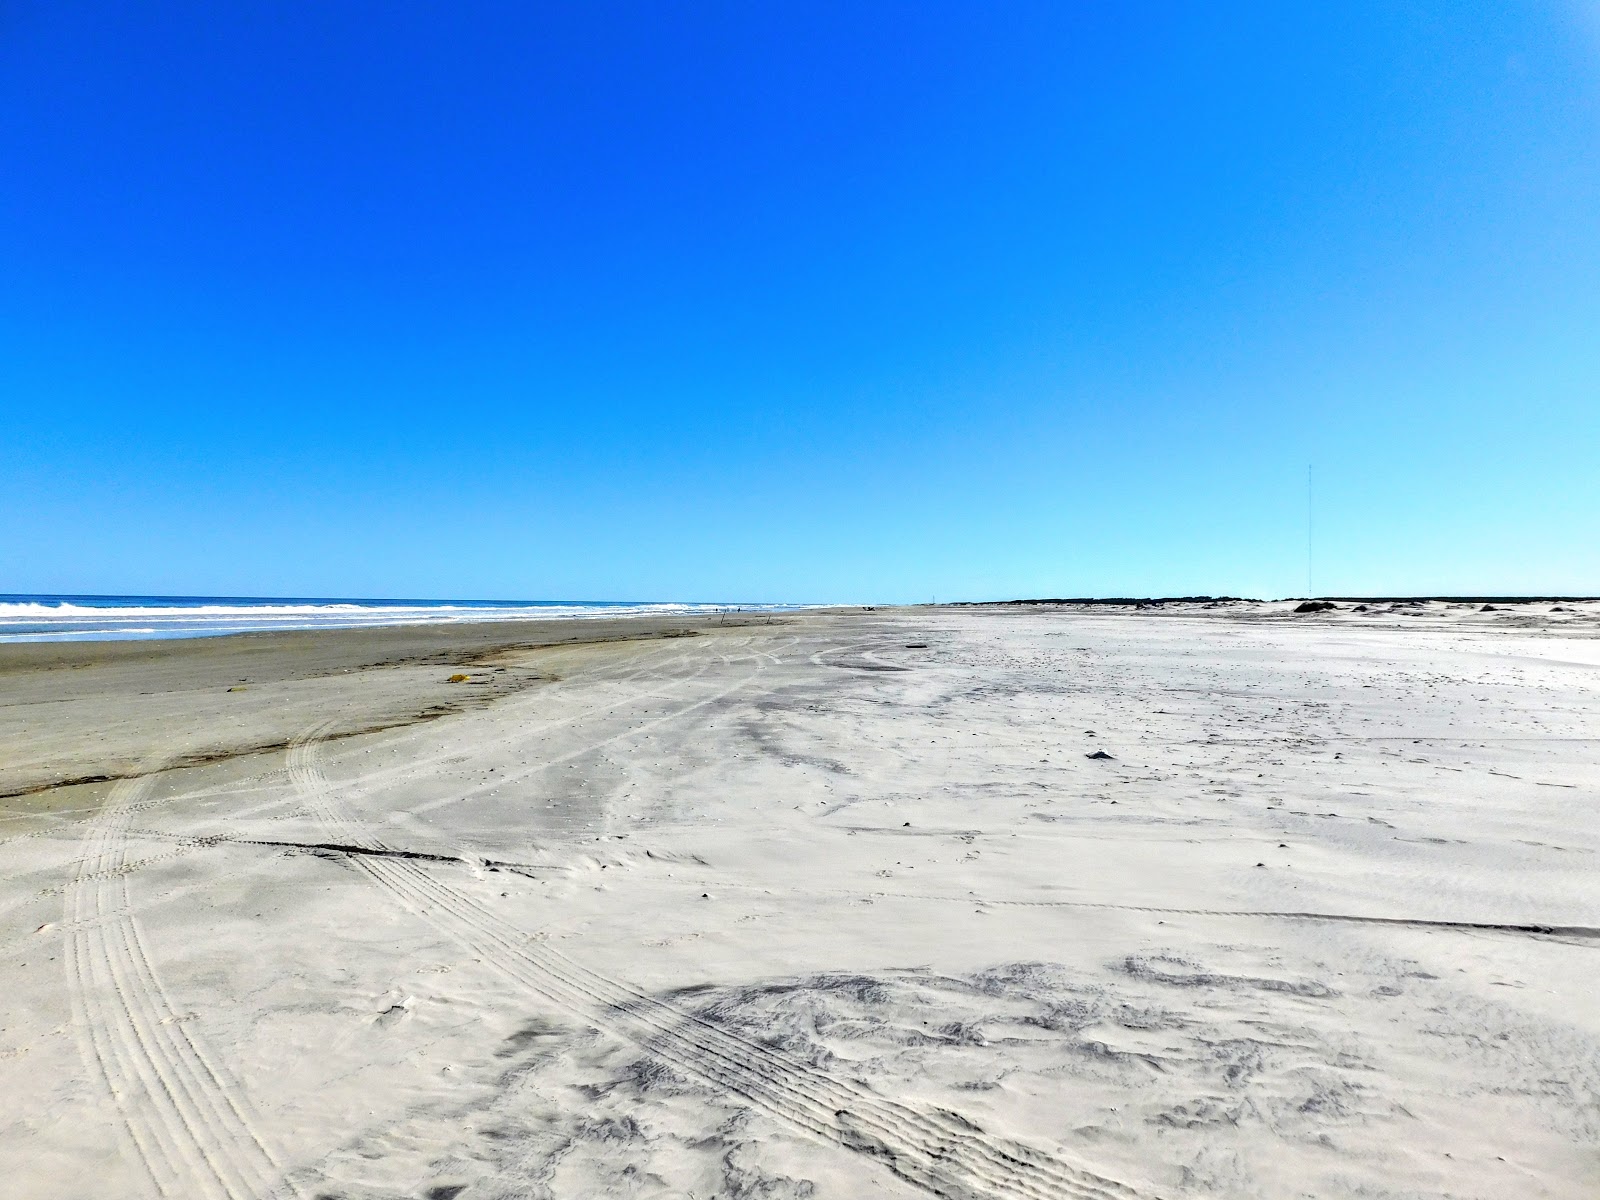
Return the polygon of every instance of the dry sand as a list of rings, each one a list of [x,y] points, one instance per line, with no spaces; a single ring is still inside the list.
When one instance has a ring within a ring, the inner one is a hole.
[[[769,623],[661,622],[263,635],[181,643],[0,648],[1,1179],[7,1197],[391,1198],[634,1197],[1585,1197],[1600,1195],[1600,607],[1417,605],[1294,617],[1283,604],[1159,609],[933,609],[797,615]]]

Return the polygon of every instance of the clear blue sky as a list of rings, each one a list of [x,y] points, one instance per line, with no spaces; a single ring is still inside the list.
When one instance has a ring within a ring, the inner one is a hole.
[[[1600,10],[1593,3],[607,4],[104,3],[22,0],[0,17],[0,591],[881,601],[1038,595],[1305,592],[1306,464],[1315,462],[1317,592],[1600,592]]]

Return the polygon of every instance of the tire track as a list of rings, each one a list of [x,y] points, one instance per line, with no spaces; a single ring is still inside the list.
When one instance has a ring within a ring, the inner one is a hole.
[[[492,784],[483,784],[453,797],[446,797],[417,806],[411,810],[416,814],[428,813],[528,778],[559,765],[585,756],[604,747],[637,735],[720,701],[750,684],[765,667],[757,658],[755,669],[742,679],[710,695],[634,725],[616,734],[605,737],[577,749],[542,761],[518,772],[509,772]],[[708,664],[688,678],[695,679],[706,672]],[[570,723],[563,721],[554,724]]]
[[[1145,1194],[1035,1149],[986,1133],[957,1114],[884,1098],[860,1082],[837,1078],[767,1046],[750,1041],[674,1007],[626,983],[594,972],[501,918],[463,888],[408,859],[352,855],[349,860],[378,887],[520,989],[646,1051],[670,1067],[748,1101],[800,1132],[877,1160],[901,1178],[933,1194],[957,1200],[1007,1196],[1031,1200],[1137,1200]],[[348,814],[318,765],[315,731],[310,731],[290,750],[290,778],[331,835],[346,844],[382,849]],[[731,688],[647,724],[676,718],[732,692]],[[604,745],[627,735],[619,733],[596,744]]]
[[[74,878],[85,878],[84,871],[97,878],[106,871],[125,875],[233,838],[223,836],[167,835],[145,830],[141,835],[175,843],[171,849],[139,859],[124,858],[112,867],[83,866],[86,859],[98,859],[98,851],[90,848],[90,840],[80,836],[78,857],[50,867],[51,872],[76,871]],[[675,699],[677,687],[694,681],[711,667],[708,663],[687,675],[667,678],[654,688],[636,688],[621,700],[600,701],[562,717],[534,726],[522,726],[519,732],[539,734],[578,722],[601,709],[646,698]],[[586,682],[629,683],[652,670],[668,669],[689,656],[678,647],[662,646],[643,655],[581,676]],[[150,785],[126,793],[130,798],[119,809],[129,816],[200,797],[213,798],[256,791],[259,785],[220,790],[208,788],[185,790],[154,799],[146,798]],[[427,757],[408,760],[404,765],[363,775],[358,791],[365,792],[373,783],[410,774],[420,765],[438,764],[456,751],[448,750]],[[0,840],[0,847],[13,841],[61,837],[66,830],[54,827]],[[259,815],[262,811],[283,806],[287,802],[280,795],[253,808],[233,813],[232,820]],[[161,763],[118,782],[108,794],[107,805],[118,787],[132,784],[148,773],[152,781],[163,773]],[[98,805],[69,811],[78,818],[65,823],[81,829],[89,818],[108,810]],[[73,884],[69,881],[47,885],[32,893],[39,898],[64,894]],[[526,772],[506,774],[492,786],[516,782],[553,764],[544,762]],[[331,736],[339,721],[332,717],[315,725],[318,737]],[[487,785],[464,792],[460,798],[472,798],[487,789]],[[268,819],[285,820],[302,814],[290,811]],[[733,645],[746,646],[752,639],[746,636]]]
[[[155,1195],[206,1200],[245,1200],[295,1194],[256,1131],[246,1103],[175,1009],[155,969],[128,891],[128,828],[154,778],[148,774],[120,782],[82,837],[85,851],[67,888],[63,908],[64,959],[74,1027],[86,1068],[119,1111],[125,1146]]]
[[[549,720],[534,726],[518,725],[517,732],[523,736],[541,734],[573,724],[604,709],[649,697],[671,700],[683,685],[691,683],[709,670],[711,664],[703,663],[698,669],[680,677],[667,677],[651,688],[636,688],[620,700],[601,700],[562,717]],[[629,684],[650,671],[670,667],[689,656],[676,648],[663,647],[642,661],[637,658],[610,668],[601,668],[579,678],[586,683],[596,682]],[[424,757],[409,759],[402,765],[377,770],[364,775],[354,788],[356,794],[362,794],[390,780],[405,778],[421,767],[439,764],[457,752],[453,749]],[[491,785],[496,788],[520,781],[545,768],[545,763],[525,771],[507,772]],[[489,784],[462,793],[457,799],[469,799],[489,789]],[[541,700],[557,689],[553,688],[538,693]],[[516,719],[508,714],[495,719],[502,722]],[[649,660],[668,655],[664,663]],[[751,639],[746,638],[739,645],[747,644]]]
[[[371,849],[388,850],[387,844],[366,834],[359,819],[343,800],[332,803],[332,788],[316,763],[314,750],[333,723],[332,719],[315,724],[290,744],[287,759],[288,774],[306,808],[339,842]],[[764,667],[757,658],[755,670],[728,687],[626,729],[620,733],[607,736],[517,772],[509,772],[491,785],[487,784],[418,806],[411,811],[419,813],[463,801],[490,790],[523,780],[645,730],[673,720],[722,699],[752,682]],[[606,706],[604,700],[566,717],[554,719],[524,732],[542,733],[577,722]],[[675,694],[641,687],[626,697],[624,703],[651,696],[673,699]],[[373,776],[367,776],[344,789],[357,795],[365,793]],[[688,684],[704,675],[711,665],[707,663],[675,683]],[[388,768],[384,775],[402,775],[415,768],[409,763],[404,767]],[[623,683],[636,678],[645,671],[641,668],[623,677]],[[438,755],[422,763],[442,761],[447,755]]]
[[[842,652],[853,647],[845,645],[837,645],[822,649],[809,656],[808,660],[811,665],[820,667],[827,665],[823,660],[831,655]]]
[[[92,802],[77,807],[48,809],[40,812],[0,814],[0,827],[12,822],[48,820],[48,827],[0,837],[0,848],[15,842],[61,837],[70,828],[103,811],[102,804]],[[651,670],[668,668],[690,657],[680,646],[666,643],[616,664],[571,677],[582,682],[605,681],[628,683]],[[247,786],[218,789],[208,787],[168,793],[161,798],[137,802],[138,809],[160,808],[199,797],[216,798],[252,790]],[[446,757],[442,755],[410,760],[404,769],[374,772],[365,778],[376,781],[387,775],[398,777],[420,765],[428,765]],[[552,728],[571,723],[606,705],[603,700],[585,710],[548,724]],[[679,679],[668,678],[662,682],[664,690],[703,674],[708,667]],[[393,729],[412,730],[417,722],[364,733],[373,737]],[[94,782],[111,784],[132,783],[137,774]],[[160,774],[172,765],[169,761],[145,768],[150,774]],[[59,784],[42,791],[94,785],[81,782]],[[638,692],[634,694],[672,698],[669,690]],[[581,647],[559,647],[568,656],[593,647],[587,644]],[[539,695],[548,695],[570,681],[564,678],[548,689],[542,689]],[[754,639],[747,637],[734,644],[745,646]],[[266,748],[248,753],[269,753]]]

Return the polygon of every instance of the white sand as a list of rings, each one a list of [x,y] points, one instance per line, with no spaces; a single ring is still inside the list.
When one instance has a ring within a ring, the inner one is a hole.
[[[1131,611],[927,610],[805,616],[665,640],[467,653],[461,642],[340,658],[329,641],[230,640],[254,665],[217,646],[0,661],[0,782],[14,792],[98,773],[128,777],[5,800],[1,870],[0,1188],[9,1197],[761,1197],[1592,1197],[1600,1193],[1600,607],[1550,615],[1548,604],[1495,613],[1445,606],[1291,617],[1285,605]],[[452,669],[494,682],[446,685]]]

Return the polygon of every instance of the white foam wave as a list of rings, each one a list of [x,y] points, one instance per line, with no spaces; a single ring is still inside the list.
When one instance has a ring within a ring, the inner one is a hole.
[[[418,605],[349,602],[173,605],[169,604],[98,606],[70,602],[21,601],[0,603],[0,642],[47,641],[206,636],[235,633],[406,625],[680,615],[719,612],[734,607],[750,610],[774,611],[792,607],[783,605],[731,605],[675,603],[614,604],[553,604],[508,606],[449,603]]]
[[[39,617],[59,618],[92,616],[99,617],[191,615],[196,616],[261,616],[348,613],[383,613],[473,611],[477,606],[466,605],[389,605],[342,602],[319,604],[201,605],[137,605],[120,607],[76,604],[65,601],[51,604],[36,602],[0,603],[0,621],[18,618]],[[490,607],[483,611],[498,611]]]

